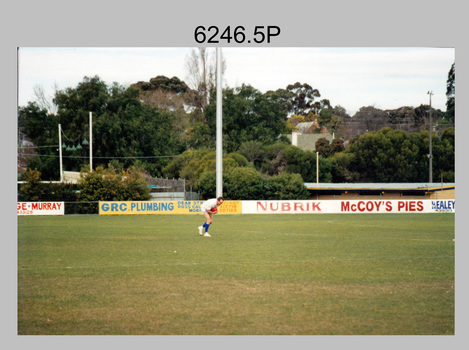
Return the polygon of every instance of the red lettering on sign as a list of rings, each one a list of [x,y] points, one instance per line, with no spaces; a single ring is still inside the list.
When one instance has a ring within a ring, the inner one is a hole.
[[[267,209],[267,204],[266,206],[262,206],[264,205],[260,202],[257,202],[257,211],[259,211],[259,207],[260,207],[262,211],[266,211]]]
[[[320,206],[319,208],[320,203],[312,203],[312,211],[321,211]]]
[[[344,211],[348,212],[346,211],[350,211],[350,202],[346,201],[348,202],[343,202],[342,200],[341,205],[341,209],[342,213]]]
[[[301,203],[295,202],[294,205],[294,211],[304,211],[303,206],[303,204]]]
[[[285,211],[283,212],[287,211],[287,212],[291,210],[290,203],[282,203],[282,211]]]
[[[391,210],[392,212],[392,206],[390,201],[388,201],[385,203],[386,207],[386,211],[390,212]]]
[[[417,204],[417,210],[421,212],[421,210],[422,212],[424,208],[423,207],[423,203],[422,201],[418,201]]]

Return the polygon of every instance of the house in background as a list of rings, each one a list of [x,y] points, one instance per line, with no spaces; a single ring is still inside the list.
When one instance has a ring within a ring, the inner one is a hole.
[[[316,132],[319,127],[319,125],[316,120],[311,122],[306,122],[298,123],[295,130],[294,129],[291,135],[282,135],[289,139],[292,145],[298,147],[303,150],[311,151],[315,151],[315,147],[316,143],[319,139],[324,138],[330,142],[328,143],[333,143],[334,135],[328,132],[327,128],[323,127],[319,133]]]

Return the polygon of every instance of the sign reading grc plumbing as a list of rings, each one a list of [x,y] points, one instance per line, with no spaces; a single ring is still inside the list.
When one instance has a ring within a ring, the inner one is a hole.
[[[104,201],[99,201],[99,215],[122,215],[135,214],[139,215],[158,214],[183,214],[200,213],[200,207],[203,202],[199,201],[112,201],[108,202]]]
[[[17,215],[64,215],[64,202],[17,202]]]
[[[161,214],[201,214],[201,206],[204,201],[113,201],[99,201],[99,215],[138,215]],[[225,201],[219,209],[219,214],[232,213],[241,213],[241,201]]]

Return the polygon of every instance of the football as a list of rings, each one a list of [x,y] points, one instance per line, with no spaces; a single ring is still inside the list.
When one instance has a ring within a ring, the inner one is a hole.
[[[217,213],[218,213],[218,208],[216,207],[212,208],[211,210],[214,214]]]

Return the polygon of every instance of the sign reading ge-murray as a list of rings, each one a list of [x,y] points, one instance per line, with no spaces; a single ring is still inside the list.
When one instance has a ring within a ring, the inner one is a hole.
[[[17,215],[64,215],[64,202],[17,202]]]

